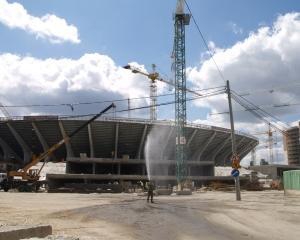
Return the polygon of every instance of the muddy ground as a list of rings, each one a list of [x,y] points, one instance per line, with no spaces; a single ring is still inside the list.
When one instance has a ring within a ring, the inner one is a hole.
[[[213,192],[194,193],[190,196],[156,196],[154,205],[146,202],[145,197],[134,194],[90,194],[30,193],[0,192],[0,225],[48,224],[52,225],[54,234],[77,237],[81,240],[116,239],[121,240],[126,239],[143,239],[186,240],[203,239],[207,240],[214,239],[279,239],[300,240],[300,197],[285,197],[282,191],[269,191],[265,192],[242,192],[242,202],[235,201],[235,193]]]

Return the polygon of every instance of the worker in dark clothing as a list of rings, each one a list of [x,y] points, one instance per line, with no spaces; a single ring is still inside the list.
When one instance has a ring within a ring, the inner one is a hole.
[[[153,203],[153,192],[155,188],[155,186],[153,182],[151,180],[148,184],[148,191],[147,202],[149,202],[150,197],[151,199],[151,203]]]

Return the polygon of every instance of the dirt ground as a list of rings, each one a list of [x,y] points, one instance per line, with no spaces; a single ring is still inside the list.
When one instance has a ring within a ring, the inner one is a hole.
[[[0,192],[0,225],[48,224],[52,225],[54,234],[78,237],[82,240],[107,239],[116,239],[120,240],[137,239],[191,240],[198,239],[208,240],[213,239],[290,239],[300,240],[300,197],[285,197],[282,191],[268,191],[266,192],[242,192],[242,202],[236,202],[234,193],[214,192],[194,193],[190,196],[156,196],[154,204],[147,203],[145,197],[134,194],[78,194],[32,193],[8,193]]]

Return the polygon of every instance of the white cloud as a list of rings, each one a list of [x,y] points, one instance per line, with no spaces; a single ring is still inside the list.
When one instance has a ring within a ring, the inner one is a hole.
[[[234,34],[239,35],[239,34],[243,34],[243,29],[235,23],[233,22],[229,22],[229,26]]]
[[[48,39],[51,43],[58,43],[69,42],[78,44],[80,41],[77,28],[73,25],[68,24],[65,19],[57,17],[56,15],[51,14],[47,14],[41,17],[37,17],[30,15],[27,11],[21,4],[17,3],[8,3],[7,0],[0,0],[0,22],[10,28],[18,28],[35,35],[38,38]]]
[[[112,59],[107,56],[95,53],[83,55],[80,59],[70,59],[66,58],[60,59],[39,59],[31,57],[23,57],[11,54],[4,54],[0,55],[0,78],[1,92],[0,101],[5,105],[64,103],[72,103],[107,100],[142,97],[149,96],[149,79],[138,74],[134,74],[116,65]],[[78,114],[95,112],[99,110],[99,105],[75,106],[75,113]],[[20,109],[8,108],[12,115],[27,114],[31,114],[36,109]],[[149,99],[141,101],[133,101],[131,104],[132,107],[149,103]],[[54,114],[66,114],[66,110],[70,110],[69,108],[57,109],[52,110]],[[123,103],[118,102],[117,106],[119,110],[126,107],[127,102]],[[49,114],[50,108],[39,108],[38,110]],[[158,92],[162,91],[163,85],[158,85]],[[134,62],[134,64],[143,70],[143,67]]]
[[[272,28],[268,27],[263,27],[252,33],[244,40],[227,49],[221,49],[219,48],[215,50],[214,58],[226,79],[230,80],[232,89],[240,93],[253,93],[246,97],[256,104],[270,106],[276,104],[280,104],[300,102],[299,88],[300,62],[300,13],[290,13],[279,17]],[[220,85],[226,85],[220,77],[212,59],[203,62],[201,66],[188,69],[188,79],[198,88],[205,88]],[[213,112],[221,112],[228,111],[227,101],[225,95],[211,100],[197,102],[201,106],[205,105],[211,108]],[[282,117],[293,113],[295,108],[284,108],[280,112],[280,107],[270,111]],[[246,114],[242,112],[235,112],[238,117]],[[245,123],[250,120],[244,119]]]
[[[300,69],[300,13],[288,13],[277,18],[272,27],[261,26],[256,32],[252,32],[247,38],[226,49],[215,48],[214,58],[226,79],[230,80],[232,89],[240,93],[253,93],[246,98],[258,105],[271,106],[275,104],[279,104],[300,103],[300,97],[299,93],[300,87],[299,83]],[[198,89],[210,87],[218,85],[226,85],[220,77],[218,72],[212,60],[201,61],[201,65],[188,69],[188,78]],[[252,132],[256,131],[257,125],[262,123],[256,119],[249,112],[239,111],[234,112],[237,129],[248,129]],[[201,101],[195,103],[199,106],[205,106],[211,108],[211,112],[224,112],[228,111],[228,103],[225,95]],[[278,108],[266,108],[266,110],[280,118],[291,121],[295,121],[300,118],[300,113],[297,106],[292,107]],[[228,125],[228,115],[216,115],[214,116],[208,116],[205,122],[214,123],[214,125]],[[233,109],[238,110],[243,108],[235,104]]]

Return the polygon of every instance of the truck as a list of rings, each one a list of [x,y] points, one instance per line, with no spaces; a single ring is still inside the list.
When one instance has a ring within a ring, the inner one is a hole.
[[[65,137],[45,151],[37,156],[33,155],[31,161],[22,168],[16,171],[8,171],[6,175],[5,175],[0,183],[0,188],[6,192],[10,189],[16,189],[22,192],[28,192],[37,191],[44,182],[39,180],[40,178],[40,174],[47,161],[46,159],[52,155],[56,150],[71,139],[75,135],[85,127],[92,122],[98,118],[112,108],[116,108],[113,102],[112,104],[107,107],[82,125],[71,133],[70,135]],[[31,168],[41,161],[44,161],[42,165],[39,169]]]

